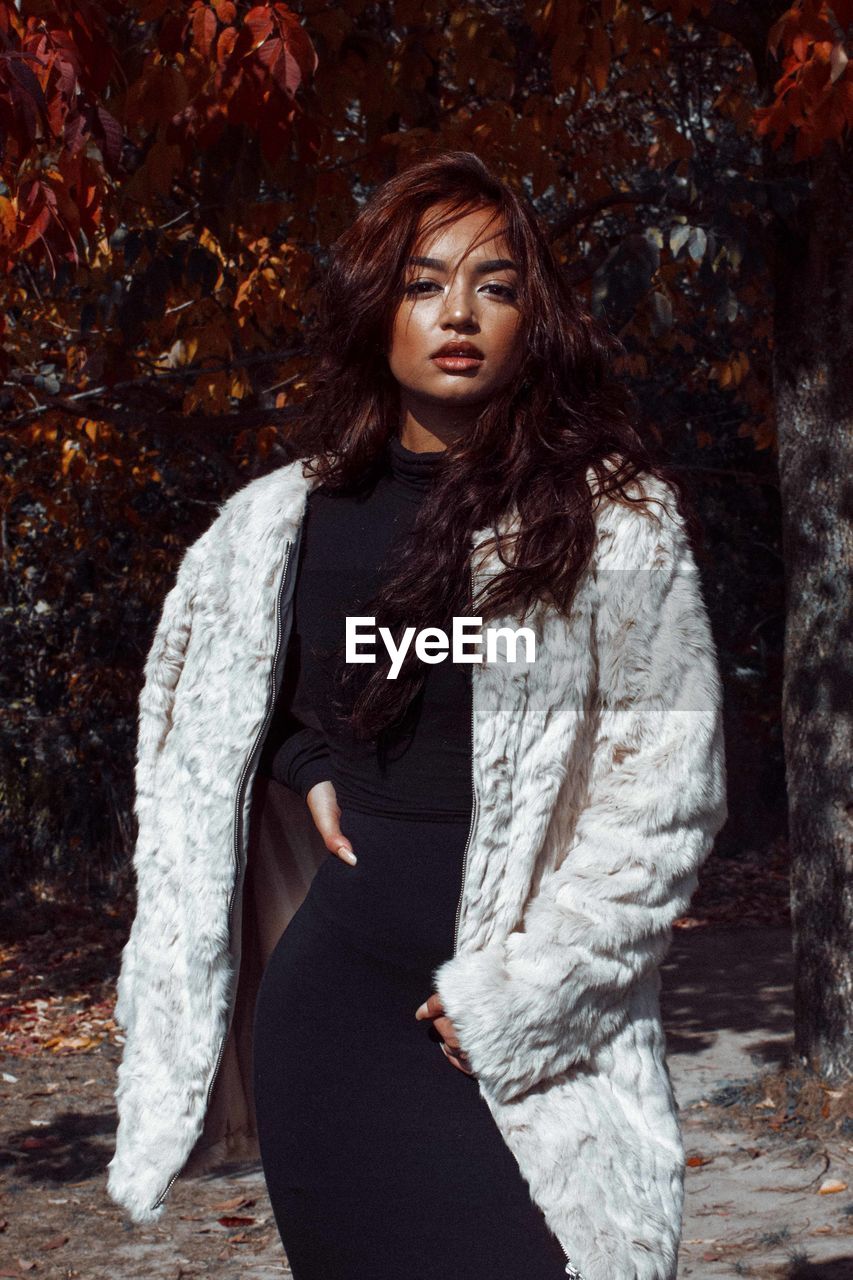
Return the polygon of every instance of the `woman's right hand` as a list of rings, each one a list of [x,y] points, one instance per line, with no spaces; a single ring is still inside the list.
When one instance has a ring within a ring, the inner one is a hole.
[[[317,783],[307,792],[306,801],[316,827],[328,850],[349,864],[354,865],[357,860],[349,841],[340,830],[339,821],[341,810],[337,803],[334,784],[330,780]]]

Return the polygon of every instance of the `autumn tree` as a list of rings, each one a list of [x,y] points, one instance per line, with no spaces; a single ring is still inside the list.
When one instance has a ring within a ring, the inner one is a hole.
[[[818,1064],[826,1077],[841,1078],[853,1068],[853,835],[850,764],[853,753],[850,705],[851,646],[844,625],[850,614],[850,568],[853,563],[853,308],[853,151],[850,128],[853,117],[853,87],[847,52],[853,28],[853,3],[834,0],[832,4],[805,4],[786,11],[769,31],[769,47],[781,65],[773,102],[758,114],[759,130],[774,143],[764,154],[770,180],[802,177],[806,190],[787,216],[776,218],[770,227],[774,318],[772,364],[781,489],[787,601],[783,709],[792,863],[792,918],[794,927],[796,1048],[805,1059]]]
[[[425,0],[263,3],[204,0],[0,0],[0,248],[6,289],[1,314],[6,590],[1,623],[16,675],[3,693],[8,726],[1,750],[11,865],[58,872],[75,847],[107,849],[106,871],[126,853],[133,697],[153,619],[178,553],[238,483],[287,456],[287,425],[306,389],[304,344],[327,247],[375,185],[426,147],[470,148],[530,194],[569,276],[624,344],[619,370],[634,386],[647,426],[725,511],[724,487],[742,480],[736,506],[764,527],[781,486],[787,594],[784,740],[790,802],[799,1051],[831,1077],[849,1063],[851,1018],[849,816],[843,769],[849,755],[839,635],[850,527],[843,525],[850,431],[850,246],[851,0],[737,3],[726,0],[485,0],[461,5]],[[725,636],[741,670],[782,617],[781,580],[752,582],[765,616]],[[73,806],[89,816],[72,831],[50,785],[61,760],[75,759]],[[728,634],[732,599],[756,558],[744,555],[726,584]],[[23,780],[20,755],[39,766]]]

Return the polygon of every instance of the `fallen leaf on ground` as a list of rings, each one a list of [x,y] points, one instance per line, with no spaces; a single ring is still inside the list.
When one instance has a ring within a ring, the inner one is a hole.
[[[59,1235],[46,1242],[41,1246],[43,1250],[52,1250],[61,1247],[69,1241],[69,1235]]]
[[[226,1212],[230,1210],[234,1210],[245,1207],[249,1207],[255,1203],[254,1199],[241,1195],[225,1201],[215,1203],[210,1207],[215,1211]]]
[[[818,1194],[827,1194],[845,1191],[848,1187],[848,1183],[835,1179],[827,1179],[821,1185],[818,1190]]]

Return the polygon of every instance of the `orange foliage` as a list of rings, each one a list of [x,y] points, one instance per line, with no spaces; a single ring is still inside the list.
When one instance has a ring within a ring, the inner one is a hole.
[[[44,259],[55,277],[57,261],[78,264],[81,235],[88,244],[117,225],[123,201],[146,205],[170,194],[180,173],[218,145],[227,126],[243,126],[257,133],[265,159],[277,160],[289,144],[297,90],[316,71],[317,55],[307,33],[287,6],[274,0],[242,12],[228,0],[208,4],[198,0],[174,6],[152,0],[141,7],[140,19],[157,23],[156,36],[120,104],[120,120],[102,97],[108,85],[127,76],[114,44],[114,25],[121,17],[121,0],[57,0],[22,18],[12,0],[0,0],[0,126],[6,138],[1,172],[9,193],[0,204],[0,266],[9,270],[21,252],[35,265]],[[142,162],[129,176],[123,149],[133,142],[145,152]]]
[[[801,160],[817,155],[828,141],[840,139],[853,124],[853,78],[850,73],[848,47],[853,18],[853,0],[801,0],[783,14],[769,33],[768,48],[781,61],[782,73],[774,87],[775,98],[771,104],[756,111],[756,128],[760,135],[771,134],[774,147],[778,148],[790,130],[795,132],[794,159]]]
[[[118,475],[114,447],[60,451],[72,410],[95,423],[164,410],[203,421],[255,411],[254,439],[263,441],[262,407],[274,415],[301,394],[300,330],[314,303],[316,247],[330,244],[356,212],[358,186],[368,188],[426,144],[471,148],[547,202],[557,221],[563,208],[591,210],[559,237],[558,251],[583,289],[593,290],[626,225],[658,234],[662,250],[650,275],[641,250],[632,313],[618,314],[615,325],[638,345],[624,366],[636,377],[653,377],[655,349],[696,353],[688,384],[736,394],[751,413],[761,405],[767,341],[756,323],[762,305],[726,296],[721,277],[729,272],[732,293],[752,286],[740,233],[760,216],[738,190],[724,213],[720,191],[698,191],[692,176],[723,133],[747,155],[755,127],[778,145],[793,129],[797,159],[810,156],[849,127],[853,98],[845,41],[853,15],[853,0],[798,0],[765,36],[782,69],[772,103],[757,110],[747,57],[739,65],[729,36],[719,36],[719,68],[706,59],[713,92],[699,102],[682,57],[715,42],[712,0],[526,0],[513,21],[474,0],[448,8],[444,0],[391,0],[380,24],[364,0],[303,0],[298,15],[280,0],[49,0],[22,7],[0,0],[0,269],[7,277],[0,315],[0,369],[19,422],[36,432],[30,416],[61,414],[56,460],[66,477]],[[730,318],[721,350],[697,338],[709,314]],[[680,218],[689,252],[672,254],[668,233]],[[758,189],[762,182],[750,159],[740,171]],[[709,240],[715,218],[724,228]]]

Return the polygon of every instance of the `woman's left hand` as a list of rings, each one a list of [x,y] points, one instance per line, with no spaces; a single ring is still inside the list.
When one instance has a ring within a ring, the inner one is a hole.
[[[434,1026],[441,1038],[441,1049],[452,1065],[467,1075],[475,1074],[468,1064],[467,1055],[461,1047],[453,1024],[450,1018],[444,1015],[444,1008],[438,993],[434,991],[415,1013],[416,1019],[431,1018]]]

